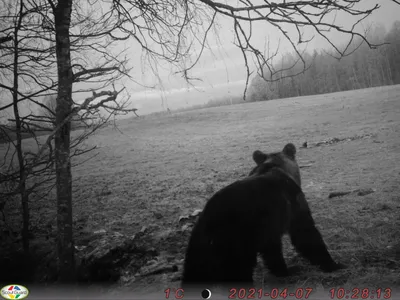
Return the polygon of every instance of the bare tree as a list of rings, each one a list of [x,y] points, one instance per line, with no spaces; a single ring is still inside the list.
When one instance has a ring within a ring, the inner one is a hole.
[[[23,12],[23,5],[22,2],[16,8],[18,11],[17,17],[11,27],[3,29],[3,31],[9,30],[7,37],[2,39],[2,42],[14,41],[13,45],[7,47],[7,45],[2,47],[1,49],[8,48],[12,51],[4,53],[3,57],[12,52],[14,53],[12,63],[9,64],[12,76],[12,86],[7,86],[1,83],[0,87],[9,90],[12,96],[12,100],[11,104],[15,118],[15,124],[16,142],[14,145],[18,159],[19,169],[18,177],[21,179],[21,183],[18,187],[18,192],[20,193],[23,219],[23,228],[22,232],[23,248],[26,255],[29,251],[29,212],[28,203],[29,195],[27,191],[25,182],[26,170],[26,166],[23,153],[22,144],[22,127],[23,125],[21,121],[18,105],[19,79],[19,72],[18,63],[20,58],[19,43],[19,37],[22,25]],[[7,176],[2,176],[2,183],[14,179],[16,175],[13,171],[13,165],[12,162],[9,166],[9,171],[12,170]],[[1,65],[2,69],[7,69],[7,63]],[[7,136],[7,132],[3,133]]]
[[[362,41],[366,43],[371,47],[378,46],[369,42],[363,33],[357,32],[356,27],[361,21],[368,17],[371,13],[379,8],[379,4],[365,9],[359,8],[360,0],[350,1],[345,0],[331,1],[326,0],[316,2],[312,0],[284,2],[279,3],[266,1],[255,4],[250,0],[241,1],[236,6],[209,0],[201,0],[216,12],[232,19],[234,24],[235,37],[237,45],[242,51],[246,66],[247,72],[246,89],[248,84],[251,73],[248,63],[250,56],[256,63],[258,73],[264,80],[269,81],[279,80],[283,77],[287,77],[285,69],[278,68],[273,64],[271,56],[265,57],[263,49],[257,48],[252,40],[252,26],[260,22],[264,22],[273,26],[290,44],[297,58],[291,67],[294,67],[300,61],[303,65],[303,70],[291,76],[295,76],[303,72],[307,66],[300,46],[306,44],[316,36],[322,37],[335,51],[334,55],[338,58],[351,54],[352,52],[349,48],[352,44],[355,38],[359,37]],[[331,16],[337,13],[353,17],[355,20],[347,29],[332,21],[326,21]],[[329,36],[330,31],[335,31],[339,33],[348,40],[347,44],[341,47],[332,41]],[[306,27],[314,32],[313,37],[307,37],[303,34]],[[288,28],[294,29],[295,34],[290,36]],[[244,96],[247,94],[245,89]],[[276,76],[280,74],[284,76]]]
[[[59,131],[66,123],[69,127],[72,119],[80,126],[84,126],[85,130],[70,141],[68,132],[68,162],[71,157],[85,153],[95,148],[82,148],[82,142],[92,133],[108,123],[113,116],[130,112],[136,113],[136,109],[126,109],[126,101],[117,101],[117,97],[123,89],[95,92],[82,103],[74,103],[68,112],[68,116],[64,116],[56,127],[55,114],[57,109],[55,103],[49,100],[57,94],[58,83],[57,74],[53,71],[57,70],[54,42],[56,40],[54,34],[55,22],[47,22],[45,27],[41,26],[46,18],[46,9],[51,8],[47,2],[41,3],[21,0],[16,3],[12,1],[3,1],[2,13],[0,18],[5,21],[0,29],[1,43],[0,78],[0,89],[5,96],[0,106],[0,111],[4,112],[12,108],[13,117],[10,121],[11,126],[3,125],[0,128],[2,142],[6,142],[8,146],[3,154],[4,162],[1,167],[0,186],[1,209],[3,209],[6,199],[13,199],[17,193],[21,196],[23,223],[22,237],[24,252],[29,253],[29,195],[48,184],[47,190],[53,188],[54,171],[53,164],[56,159],[64,159],[62,151],[54,152],[52,142],[57,132],[59,136],[56,145],[62,149],[64,135]],[[89,68],[76,72],[72,78],[72,82],[86,82],[91,79],[112,73],[113,71],[124,72],[124,60],[113,59],[109,55],[101,67]],[[28,135],[36,140],[38,151],[24,149],[22,145],[22,139]],[[21,113],[18,105],[27,102],[33,103],[39,108],[27,114]],[[42,145],[36,135],[39,131],[47,131],[50,135]],[[112,84],[113,78],[109,76],[106,81]],[[41,179],[32,181],[28,184],[29,179],[35,177]],[[40,101],[47,95],[49,101]],[[60,210],[64,212],[64,206],[60,204]],[[17,156],[18,169],[14,162]],[[4,92],[10,92],[10,99]],[[106,63],[115,64],[109,67]],[[77,47],[74,52],[79,52]],[[61,235],[61,240],[65,237]],[[63,270],[69,268],[59,268]]]

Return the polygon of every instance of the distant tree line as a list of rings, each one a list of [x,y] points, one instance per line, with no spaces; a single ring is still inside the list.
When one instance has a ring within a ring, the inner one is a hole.
[[[283,56],[277,66],[280,70],[287,69],[276,74],[277,81],[267,81],[258,75],[252,79],[248,92],[248,101],[260,101],[291,97],[320,94],[389,85],[400,84],[400,21],[396,21],[388,32],[383,25],[377,25],[371,28],[367,34],[368,38],[376,44],[387,43],[374,49],[369,48],[367,44],[356,40],[352,45],[354,53],[339,60],[335,58],[326,51],[315,51],[311,54],[306,52],[303,57],[308,67],[301,75],[293,76],[300,72],[303,66],[299,61],[295,62],[296,56],[290,53]]]

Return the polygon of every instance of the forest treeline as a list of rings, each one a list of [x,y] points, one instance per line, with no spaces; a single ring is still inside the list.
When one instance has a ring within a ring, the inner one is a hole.
[[[288,68],[287,72],[276,74],[277,78],[286,77],[276,81],[268,82],[258,75],[251,80],[247,96],[250,102],[292,97],[320,94],[389,85],[400,84],[400,21],[395,21],[387,33],[383,25],[372,26],[367,35],[370,41],[375,44],[387,43],[372,50],[366,43],[355,40],[353,46],[354,53],[339,60],[335,58],[327,51],[319,51],[307,52],[303,55],[307,68],[304,72],[296,76],[292,76],[299,73],[305,68],[301,61],[296,62],[297,58],[294,54],[285,54],[276,66],[280,69]],[[266,69],[264,74],[268,74]]]

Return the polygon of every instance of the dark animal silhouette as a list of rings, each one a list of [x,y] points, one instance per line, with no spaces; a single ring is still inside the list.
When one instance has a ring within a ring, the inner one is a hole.
[[[271,273],[278,277],[291,275],[282,253],[281,237],[286,233],[290,234],[291,241],[299,253],[313,264],[319,266],[324,272],[330,272],[343,268],[344,265],[336,263],[330,255],[320,233],[316,227],[309,207],[301,188],[301,181],[299,168],[296,161],[296,147],[290,143],[284,147],[282,151],[268,154],[258,151],[253,152],[253,158],[257,165],[245,179],[239,180],[223,188],[211,197],[207,203],[192,231],[185,258],[182,279],[182,287],[186,289],[195,288],[200,289],[209,288],[213,285],[221,285],[225,287],[252,285],[253,270],[256,265],[258,252],[262,257],[265,265]]]

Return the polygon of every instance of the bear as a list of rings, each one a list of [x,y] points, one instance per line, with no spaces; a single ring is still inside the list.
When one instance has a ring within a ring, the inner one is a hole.
[[[250,172],[248,176],[252,176],[254,174],[258,175],[264,173],[263,169],[268,169],[268,167],[272,166],[271,164],[277,165],[277,167],[283,170],[287,176],[291,177],[296,183],[301,188],[301,181],[300,170],[296,160],[296,147],[291,143],[287,143],[281,152],[275,152],[267,154],[264,153],[259,150],[254,151],[252,156],[254,161],[256,165]]]
[[[225,288],[252,286],[253,282],[253,271],[257,263],[257,254],[261,254],[265,266],[274,276],[281,277],[291,275],[291,270],[287,266],[283,256],[281,239],[284,234],[289,234],[291,241],[298,253],[308,260],[311,264],[319,266],[323,272],[332,272],[346,267],[334,261],[329,253],[321,235],[315,224],[309,207],[301,187],[300,171],[296,159],[296,147],[290,143],[285,145],[282,151],[266,154],[258,150],[254,151],[253,158],[256,165],[251,171],[248,176],[229,185],[216,192],[207,202],[191,233],[185,256],[181,284],[182,288],[201,290],[217,285]]]

